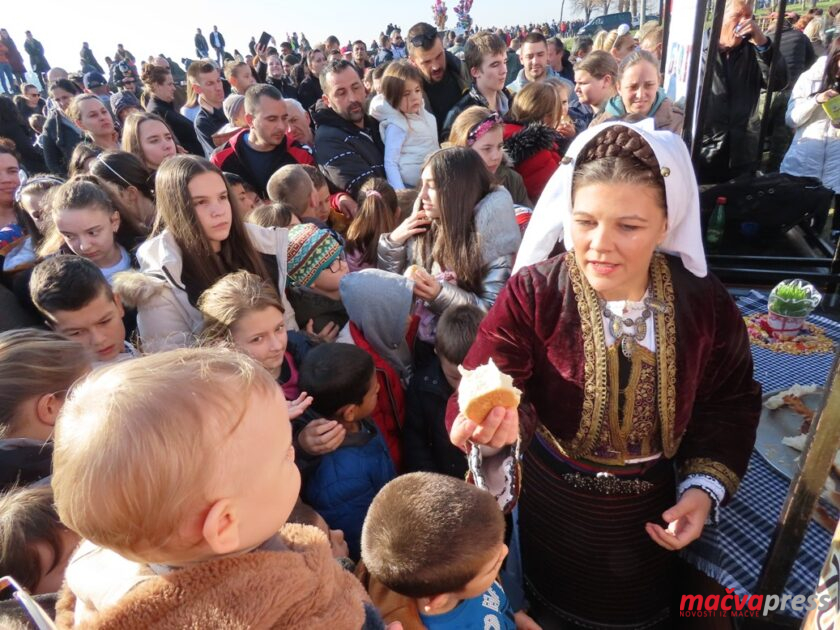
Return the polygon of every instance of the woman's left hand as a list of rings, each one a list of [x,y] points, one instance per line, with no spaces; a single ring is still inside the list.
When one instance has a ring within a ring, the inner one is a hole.
[[[429,302],[434,300],[440,293],[442,289],[441,283],[423,269],[417,269],[413,276],[414,284],[414,295]]]
[[[663,520],[669,523],[667,530],[658,525],[651,523],[645,525],[646,533],[659,545],[665,549],[675,551],[683,548],[700,537],[712,507],[712,501],[708,494],[702,490],[695,488],[688,488],[676,504],[661,515]]]

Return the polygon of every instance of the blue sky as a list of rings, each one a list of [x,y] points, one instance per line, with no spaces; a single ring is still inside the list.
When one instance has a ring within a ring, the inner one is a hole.
[[[432,21],[431,0],[390,1],[378,0],[209,0],[138,1],[90,0],[86,2],[47,0],[36,2],[5,0],[0,15],[0,26],[8,30],[23,53],[24,30],[32,30],[34,36],[42,42],[50,65],[64,67],[70,71],[79,70],[78,55],[83,41],[88,41],[101,64],[106,55],[112,56],[119,42],[140,59],[162,52],[178,60],[185,56],[194,57],[192,38],[197,26],[207,35],[215,22],[227,40],[229,47],[245,51],[251,35],[258,36],[264,30],[278,37],[294,31],[303,31],[313,45],[333,33],[343,41],[360,38],[369,44],[390,21],[403,27],[404,34],[411,25],[419,21]],[[562,0],[530,0],[520,3],[512,3],[505,0],[474,0],[472,15],[478,25],[502,25],[559,19]],[[455,25],[454,0],[448,0],[448,28]],[[566,19],[572,16],[575,0],[565,0],[563,14]]]

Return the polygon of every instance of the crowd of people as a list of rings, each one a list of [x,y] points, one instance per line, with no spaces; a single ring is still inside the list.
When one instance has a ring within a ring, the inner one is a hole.
[[[840,126],[822,106],[840,93],[840,39],[825,28],[807,36],[790,15],[778,50],[757,24],[747,0],[727,1],[699,162],[693,165],[682,138],[684,111],[661,87],[662,26],[655,22],[568,41],[581,24],[566,22],[448,34],[420,21],[405,32],[391,23],[369,50],[363,39],[343,47],[334,35],[312,46],[304,34],[250,41],[244,56],[216,28],[194,36],[195,60],[155,56],[139,61],[121,45],[102,67],[86,42],[80,51],[81,73],[50,67],[42,44],[26,31],[30,75],[6,30],[1,28],[0,72],[9,95],[0,99],[0,574],[12,575],[64,627],[150,627],[519,628],[668,628],[681,593],[723,593],[723,588],[677,554],[714,526],[747,469],[762,403],[743,319],[725,288],[706,268],[697,185],[756,171],[760,92],[774,91],[771,151],[783,173],[813,176],[840,196]],[[522,393],[518,408],[493,407],[484,418],[466,418],[457,394],[463,373],[493,362]],[[12,601],[0,601],[0,624],[28,619]]]

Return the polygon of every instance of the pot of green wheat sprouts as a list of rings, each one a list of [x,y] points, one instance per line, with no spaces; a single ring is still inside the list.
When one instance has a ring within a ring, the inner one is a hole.
[[[818,305],[822,297],[813,285],[801,279],[793,279],[781,282],[771,291],[768,301],[768,324],[773,337],[782,340],[787,340],[799,335],[806,319]]]

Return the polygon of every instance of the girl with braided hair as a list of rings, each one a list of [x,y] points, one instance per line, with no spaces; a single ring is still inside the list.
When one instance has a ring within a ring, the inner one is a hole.
[[[761,407],[760,387],[754,380],[749,343],[741,314],[721,283],[707,273],[700,228],[698,191],[688,152],[678,135],[641,124],[614,122],[584,131],[575,141],[539,201],[519,252],[515,272],[483,322],[463,366],[469,370],[493,360],[523,393],[518,409],[494,408],[479,425],[459,414],[454,398],[448,412],[451,442],[466,449],[474,482],[492,492],[506,511],[517,505],[525,584],[538,621],[549,627],[671,628],[670,605],[677,594],[701,590],[680,580],[686,576],[717,588],[674,554],[699,537],[706,526],[709,540],[719,508],[732,497],[748,464]],[[567,252],[545,260],[562,238]]]

